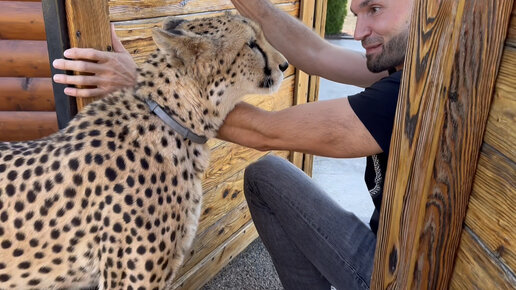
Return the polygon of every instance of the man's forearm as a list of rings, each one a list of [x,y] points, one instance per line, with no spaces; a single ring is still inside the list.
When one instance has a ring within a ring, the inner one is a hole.
[[[255,149],[262,150],[271,150],[267,146],[265,137],[262,132],[262,127],[268,118],[269,112],[243,102],[238,104],[235,108],[227,117],[222,127],[219,129],[217,138]]]

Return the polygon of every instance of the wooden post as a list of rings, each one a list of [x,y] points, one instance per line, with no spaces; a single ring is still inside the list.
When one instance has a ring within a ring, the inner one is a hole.
[[[299,19],[306,25],[311,28],[317,33],[322,36],[324,36],[324,21],[326,17],[326,6],[327,0],[307,0],[305,1],[301,1],[300,14]],[[300,70],[296,70],[296,84],[294,100],[294,105],[298,105],[317,100],[319,77],[311,76]],[[312,173],[313,156],[309,154],[305,154],[298,152],[291,152],[290,161],[309,175]]]
[[[71,47],[90,48],[94,48],[99,50],[110,51],[112,50],[109,16],[109,12],[107,0],[66,0],[66,11],[68,23],[69,38]],[[79,111],[86,105],[99,98],[77,98],[77,105]]]
[[[454,261],[461,234],[463,223],[493,91],[513,0],[420,0],[415,2],[405,66],[392,141],[378,236],[377,247],[371,289],[446,289],[453,270]]]
[[[56,59],[63,57],[63,53],[69,46],[68,32],[65,14],[65,9],[64,0],[43,0],[42,4],[45,26],[49,62],[50,64]],[[65,95],[64,92],[66,85],[56,83],[52,81],[52,86],[54,94],[54,99],[56,115],[57,115],[58,125],[60,129],[66,127],[69,122],[77,112],[77,106],[75,98]],[[52,76],[56,74],[63,74],[67,72],[55,69],[53,66],[50,66]]]

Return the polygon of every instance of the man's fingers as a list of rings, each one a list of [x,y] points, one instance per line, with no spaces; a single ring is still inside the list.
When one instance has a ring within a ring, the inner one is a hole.
[[[105,91],[99,88],[87,89],[81,89],[69,87],[64,89],[64,93],[67,95],[75,97],[99,97],[105,95]]]
[[[104,80],[96,76],[78,75],[71,75],[57,74],[55,75],[54,75],[53,79],[56,83],[65,84],[79,85],[84,86],[96,86],[104,84]]]
[[[105,52],[90,48],[72,48],[65,50],[63,54],[66,58],[73,59],[78,59],[87,60],[95,62],[102,62],[107,60],[108,56]]]
[[[74,71],[86,73],[98,73],[104,71],[103,67],[95,63],[85,61],[67,60],[63,59],[57,59],[53,61],[52,65],[57,69]]]

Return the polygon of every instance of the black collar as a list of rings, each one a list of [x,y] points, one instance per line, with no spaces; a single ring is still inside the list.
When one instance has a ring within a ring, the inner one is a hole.
[[[207,142],[207,138],[204,136],[199,136],[194,133],[189,129],[185,127],[180,124],[164,111],[162,107],[152,100],[146,98],[146,102],[152,112],[157,116],[166,124],[183,137],[188,139],[195,143],[201,144],[205,144]]]

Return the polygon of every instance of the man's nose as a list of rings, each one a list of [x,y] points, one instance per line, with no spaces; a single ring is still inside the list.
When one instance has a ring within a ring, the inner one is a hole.
[[[354,39],[360,41],[364,40],[365,38],[371,34],[371,30],[369,26],[366,22],[366,21],[361,20],[358,16],[357,20],[354,33]]]

